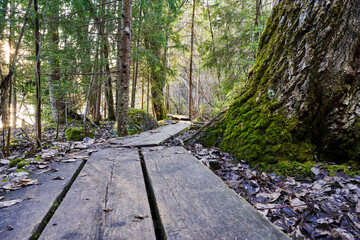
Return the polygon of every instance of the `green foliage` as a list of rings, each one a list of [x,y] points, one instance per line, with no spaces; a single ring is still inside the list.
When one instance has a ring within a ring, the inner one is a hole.
[[[210,6],[204,6],[205,10],[202,13],[202,18],[207,29],[211,20],[214,34],[214,40],[210,37],[200,45],[200,52],[204,61],[203,64],[206,67],[214,70],[214,74],[220,75],[222,80],[221,87],[222,94],[232,96],[232,93],[237,92],[244,82],[247,78],[247,74],[250,67],[254,64],[259,38],[265,27],[265,23],[271,11],[271,8],[263,7],[261,13],[258,17],[258,24],[256,27],[254,20],[256,17],[256,1],[248,0],[242,1],[227,0],[223,1],[217,1]]]

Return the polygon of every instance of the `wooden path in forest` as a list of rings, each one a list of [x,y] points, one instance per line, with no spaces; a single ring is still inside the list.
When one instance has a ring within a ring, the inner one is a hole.
[[[170,137],[179,133],[189,127],[189,123],[180,123],[162,127],[155,131],[140,134],[130,138],[113,139],[110,144],[101,147],[82,163],[63,166],[56,175],[62,174],[67,180],[55,186],[53,181],[40,180],[44,184],[22,189],[6,195],[7,200],[28,196],[29,199],[7,208],[0,209],[0,239],[30,239],[36,232],[36,237],[49,240],[60,239],[140,239],[206,239],[270,239],[290,239],[273,225],[242,198],[227,186],[198,160],[182,147],[167,147],[159,145]],[[6,229],[10,224],[14,230]],[[51,174],[44,177],[51,179]]]

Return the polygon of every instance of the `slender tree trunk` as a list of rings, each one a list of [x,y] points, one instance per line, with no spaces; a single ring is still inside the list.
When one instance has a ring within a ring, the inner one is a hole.
[[[11,80],[10,81],[9,93],[8,105],[7,103],[8,109],[8,117],[6,122],[7,132],[8,130],[7,136],[6,151],[5,155],[8,156],[10,155],[10,150],[11,132],[11,115],[12,117],[11,110],[11,105],[14,86],[13,88],[13,78],[14,78],[13,76]],[[11,61],[12,43],[11,39],[12,37],[12,26],[10,25],[9,44],[9,50],[10,54],[9,59],[9,68],[10,66]],[[10,21],[12,18],[13,13],[10,13]],[[10,2],[10,7],[11,5],[11,0]]]
[[[108,116],[108,120],[113,121],[116,119],[114,108],[114,103],[112,87],[112,81],[110,69],[109,50],[110,50],[108,36],[106,35],[107,31],[105,28],[105,16],[103,16],[102,20],[99,27],[100,29],[99,33],[102,40],[103,47],[102,50],[103,50],[102,55],[104,59],[104,65],[107,77],[105,81],[104,80],[105,99],[107,108]],[[106,12],[105,5],[106,1],[102,0],[102,9],[105,14],[105,10]]]
[[[52,116],[54,121],[59,121],[58,124],[65,123],[65,105],[61,88],[60,65],[58,58],[59,50],[59,30],[58,21],[54,21],[59,18],[59,7],[58,3],[52,3],[50,9],[51,16],[53,20],[49,27],[50,27],[51,41],[53,52],[51,53],[49,62],[51,69],[51,76],[49,76],[49,87],[50,103],[52,110]],[[57,115],[60,114],[60,116]]]
[[[13,86],[13,80],[14,76],[10,79],[9,88],[9,94],[8,101],[6,105],[8,110],[7,111],[7,117],[6,115],[5,120],[3,123],[3,128],[7,129],[7,133],[6,144],[4,141],[4,150],[5,156],[9,156],[10,155],[10,151],[11,131],[12,128],[11,123],[11,117],[15,117],[11,115],[11,105],[14,87]],[[10,25],[10,32],[8,41],[9,43],[9,67],[10,67],[12,59],[11,52],[12,54],[12,42],[13,26],[12,22]],[[13,11],[11,11],[9,16],[10,20],[11,21],[12,20],[14,15]],[[11,1],[10,0],[10,9],[12,5]]]
[[[90,93],[89,100],[89,111],[92,118],[96,123],[97,113],[97,96],[99,85],[100,85],[99,81],[99,77],[96,73],[94,76],[93,74],[93,86]],[[94,72],[98,72],[100,71],[99,64],[99,37],[97,37],[96,42],[96,51],[94,61],[93,67],[94,65]]]
[[[169,113],[170,113],[170,85],[169,82],[166,86],[166,105],[165,103],[166,107],[166,112]]]
[[[101,106],[101,99],[102,91],[101,93],[102,86],[101,81],[98,85],[96,96],[96,108],[95,123],[98,124],[100,123],[101,119],[101,110],[100,112]]]
[[[196,99],[196,103],[198,111],[199,114],[200,110],[200,91],[201,75],[199,70],[199,74],[198,78],[196,92],[197,90]]]
[[[117,32],[116,37],[117,37],[116,41],[117,47],[116,46],[117,50],[116,57],[117,55],[116,68],[116,115],[118,118],[120,109],[120,104],[121,78],[121,34],[122,18],[120,18],[122,11],[122,4],[119,3],[118,6],[118,19],[119,17],[117,24]]]
[[[131,53],[131,29],[132,7],[132,0],[122,0],[122,10],[123,8],[122,17],[122,49],[121,72],[120,86],[119,109],[117,121],[117,131],[119,136],[124,136],[128,134],[127,127],[128,110],[129,100],[129,87],[130,75]]]
[[[16,84],[15,77],[13,77],[12,82],[12,105],[12,127],[15,129],[17,126],[17,95],[16,88],[14,87]]]
[[[135,108],[135,102],[137,83],[138,74],[139,62],[138,50],[140,43],[141,26],[142,20],[142,9],[140,8],[138,20],[138,30],[137,34],[136,51],[136,61],[133,78],[132,90],[131,99],[131,107],[134,108]]]
[[[12,91],[13,87],[12,80],[10,80],[10,84],[9,93],[10,91],[7,107],[8,105],[8,112],[7,116],[8,116],[6,123],[7,133],[6,152],[5,154],[6,156],[10,156],[10,149],[11,131],[10,117],[11,115],[11,105]]]
[[[149,114],[149,109],[150,95],[150,71],[148,75],[147,88],[147,111]]]
[[[260,14],[261,4],[262,4],[261,0],[256,0],[256,6],[255,21],[254,26],[255,28],[258,27],[258,21]]]
[[[36,101],[37,99],[36,106],[36,132],[37,136],[36,137],[37,147],[41,147],[41,82],[40,69],[41,63],[39,58],[40,50],[40,35],[38,5],[38,1],[34,0],[34,10],[36,15],[35,16],[35,32],[36,62]]]
[[[258,20],[259,22],[260,12],[262,1],[260,0],[256,0],[255,16],[254,27],[253,42],[257,42],[258,41],[259,33],[257,30],[258,24],[259,26]],[[256,56],[257,49],[254,49],[254,58],[255,60]]]
[[[194,42],[194,24],[195,14],[196,4],[196,0],[193,0],[193,11],[192,15],[191,34],[191,40],[190,65],[189,85],[189,101],[188,99],[189,105],[189,117],[190,119],[193,117],[192,114],[193,103],[192,94],[192,88],[193,66],[193,60]]]
[[[141,108],[143,111],[144,107],[144,92],[145,84],[145,80],[146,79],[142,78],[142,87],[141,91],[142,89],[141,94],[142,97],[141,98]]]

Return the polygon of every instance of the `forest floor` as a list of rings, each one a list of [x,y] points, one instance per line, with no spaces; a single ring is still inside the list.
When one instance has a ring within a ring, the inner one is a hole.
[[[298,179],[293,177],[284,177],[271,173],[267,173],[254,170],[245,162],[235,162],[231,155],[221,151],[217,148],[206,148],[199,144],[184,146],[183,140],[191,136],[195,131],[191,130],[179,136],[169,140],[163,145],[168,146],[182,145],[207,166],[231,188],[243,197],[261,213],[293,239],[360,239],[360,175],[352,178],[340,171],[334,176],[329,176],[328,172],[319,164],[312,168],[313,178]],[[0,160],[0,192],[14,190],[38,183],[27,176],[35,170],[45,172],[57,170],[49,167],[52,162],[72,162],[80,160],[93,151],[91,146],[95,143],[105,143],[114,136],[111,132],[112,122],[95,129],[96,141],[85,137],[84,141],[74,142],[65,141],[64,130],[60,131],[59,141],[55,141],[54,128],[45,128],[44,135],[44,145],[42,149],[34,149],[26,134],[18,130],[12,149],[12,154],[9,158]],[[0,209],[18,203],[15,201],[3,201],[0,196]],[[21,159],[17,164],[9,166],[10,163],[17,159]],[[74,154],[78,157],[73,158]]]
[[[314,175],[312,178],[306,178],[284,177],[271,173],[261,172],[249,167],[249,164],[243,161],[239,162],[235,162],[233,157],[228,153],[220,151],[218,148],[206,148],[200,144],[185,146],[195,156],[207,166],[218,176],[232,189],[243,197],[261,213],[284,232],[294,239],[344,239],[349,240],[360,239],[360,176],[350,177],[342,171],[336,172],[336,176],[330,176],[320,163],[311,169]],[[190,131],[178,137],[168,141],[168,145],[182,145],[183,140],[191,136],[195,131]]]

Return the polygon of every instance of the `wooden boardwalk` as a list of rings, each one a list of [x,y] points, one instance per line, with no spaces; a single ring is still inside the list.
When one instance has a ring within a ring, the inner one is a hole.
[[[186,121],[181,121],[176,124],[172,124],[163,126],[157,129],[141,133],[142,134],[136,134],[128,137],[124,137],[115,139],[110,139],[109,142],[116,145],[120,147],[146,147],[157,146],[161,144],[165,141],[174,136],[180,133],[190,127],[191,123]]]
[[[68,179],[74,173],[73,183],[57,209],[49,212],[51,205],[55,203],[57,194],[52,195],[30,205],[25,201],[16,205],[0,210],[0,239],[29,239],[35,232],[39,239],[55,240],[60,239],[136,239],[142,240],[147,239],[227,239],[280,240],[289,238],[260,214],[249,204],[237,194],[226,186],[222,181],[187,151],[181,147],[142,147],[158,145],[171,136],[177,134],[187,128],[189,124],[183,123],[161,127],[157,132],[139,134],[137,137],[117,139],[112,140],[112,145],[121,140],[122,145],[117,145],[102,149],[92,155],[82,168],[78,165],[74,165],[67,173]],[[36,194],[43,197],[52,192],[62,192],[67,183],[50,190],[42,186],[44,185],[34,186]],[[14,226],[13,230],[5,229],[10,224]],[[124,148],[124,146],[140,147],[144,148]],[[19,191],[28,192],[30,188],[26,188]],[[150,137],[155,135],[154,140]]]

